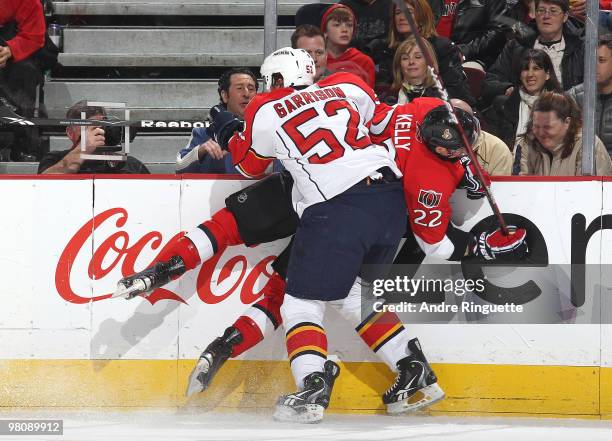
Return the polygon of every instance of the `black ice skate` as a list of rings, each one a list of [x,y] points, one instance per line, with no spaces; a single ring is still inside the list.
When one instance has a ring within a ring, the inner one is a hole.
[[[443,399],[445,395],[444,392],[437,383],[437,378],[431,367],[427,361],[422,351],[419,341],[416,338],[409,341],[407,346],[412,354],[398,361],[397,366],[399,372],[394,384],[383,394],[383,402],[387,405],[387,414],[397,414],[415,411],[431,405]]]
[[[174,256],[166,262],[159,262],[148,268],[131,276],[123,278],[118,282],[116,290],[112,297],[123,297],[130,299],[140,295],[145,295],[166,284],[174,277],[182,275],[186,270],[183,259],[179,256]]]
[[[339,374],[339,366],[332,361],[328,360],[324,366],[324,372],[313,372],[304,379],[304,388],[296,393],[280,396],[277,402],[276,409],[273,418],[278,421],[306,423],[315,423],[320,422],[323,418],[324,410],[328,407],[334,383]]]
[[[227,328],[222,336],[215,339],[203,352],[190,375],[188,387],[186,393],[187,397],[199,392],[206,390],[215,375],[220,368],[231,355],[234,345],[241,343],[243,339],[242,334],[233,326]]]

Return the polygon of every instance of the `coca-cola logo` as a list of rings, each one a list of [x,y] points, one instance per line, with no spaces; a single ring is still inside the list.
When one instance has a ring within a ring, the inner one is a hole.
[[[165,254],[184,233],[177,233],[162,247],[163,239],[161,232],[151,231],[134,241],[124,229],[128,220],[128,211],[123,208],[111,208],[97,215],[83,225],[68,242],[60,256],[55,270],[55,283],[58,293],[66,301],[77,304],[81,304],[103,300],[111,297],[111,293],[93,296],[89,293],[79,291],[70,284],[73,271],[85,270],[80,266],[76,266],[79,256],[91,254],[91,258],[87,267],[87,275],[92,280],[100,280],[107,277],[119,264],[122,276],[130,275],[145,268],[135,268],[136,261],[143,251],[148,248],[158,252],[154,259],[145,266],[151,265],[160,255]],[[250,268],[246,257],[242,255],[233,256],[222,265],[215,280],[213,276],[223,254],[218,254],[204,263],[198,271],[196,289],[198,297],[206,304],[217,304],[232,295],[242,283],[239,299],[245,304],[251,304],[260,297],[267,287],[271,274],[267,268],[276,256],[267,256]],[[146,298],[152,304],[163,299],[187,303],[182,297],[167,289],[159,288]],[[102,225],[113,225],[116,230],[103,240],[96,239],[95,244],[96,248],[91,253],[85,246]],[[261,276],[267,277],[268,281],[259,291],[254,292],[257,281]],[[235,280],[231,287],[220,293],[220,284]]]

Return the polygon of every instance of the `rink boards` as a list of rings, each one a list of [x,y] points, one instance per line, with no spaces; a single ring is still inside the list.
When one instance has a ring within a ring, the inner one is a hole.
[[[247,185],[249,181],[173,177],[118,179],[82,175],[74,177],[0,179],[2,200],[0,266],[2,278],[0,320],[0,407],[100,407],[111,408],[172,407],[235,408],[271,406],[278,394],[294,389],[287,364],[282,331],[277,331],[244,357],[227,363],[208,392],[187,401],[183,395],[194,358],[257,297],[267,278],[271,257],[282,249],[287,240],[252,248],[236,247],[157,292],[153,301],[108,299],[120,275],[144,268],[178,232],[189,230],[223,206],[225,196]],[[588,264],[589,283],[577,307],[569,290],[559,289],[559,313],[567,314],[560,323],[468,323],[450,318],[447,322],[405,324],[410,333],[419,337],[448,397],[432,409],[441,412],[559,415],[594,417],[612,415],[612,324],[600,312],[611,292],[612,234],[612,182],[599,180],[507,180],[494,182],[493,189],[502,211],[528,218],[542,235],[550,264]],[[375,413],[383,410],[379,395],[393,382],[393,375],[333,313],[327,322],[330,355],[344,367],[335,388],[331,407],[334,411]],[[466,231],[492,213],[486,203],[469,201],[455,197],[455,223]]]

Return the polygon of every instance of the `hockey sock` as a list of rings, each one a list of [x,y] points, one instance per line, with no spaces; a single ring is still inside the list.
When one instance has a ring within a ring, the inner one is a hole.
[[[159,262],[163,262],[168,260],[172,257],[176,255],[180,256],[184,262],[186,270],[191,270],[198,266],[201,261],[200,256],[196,247],[192,241],[187,236],[182,236],[173,244],[162,251],[155,261]]]
[[[409,354],[407,347],[409,336],[398,316],[392,312],[371,313],[362,321],[363,311],[373,311],[372,305],[364,305],[361,294],[362,286],[362,281],[358,276],[347,297],[340,301],[330,302],[349,324],[353,326],[366,345],[386,363],[393,372],[397,371],[397,362]]]
[[[241,342],[233,346],[231,357],[236,357],[247,350],[254,346],[262,340],[263,340],[263,334],[261,329],[257,323],[250,317],[245,315],[239,317],[233,325],[239,331],[243,338]]]
[[[194,244],[202,261],[206,261],[216,254],[223,251],[229,245],[236,245],[244,243],[239,233],[236,221],[233,215],[227,208],[223,208],[214,214],[210,220],[205,221],[186,235]]]
[[[276,273],[274,273],[264,288],[264,297],[253,305],[232,325],[239,330],[243,337],[243,341],[233,347],[232,357],[236,357],[261,341],[269,330],[278,328],[282,322],[280,314],[280,307],[283,303],[285,283],[283,279]]]
[[[293,376],[297,386],[301,390],[304,386],[304,378],[314,372],[323,372],[325,362],[327,358],[327,340],[325,331],[322,325],[322,320],[325,308],[324,302],[301,299],[286,294],[281,311],[286,330],[286,346]]]
[[[397,371],[397,362],[410,354],[407,345],[410,338],[399,318],[395,313],[387,312],[373,312],[370,316],[365,319],[360,325],[356,327],[356,331],[369,348],[389,366],[392,371]]]

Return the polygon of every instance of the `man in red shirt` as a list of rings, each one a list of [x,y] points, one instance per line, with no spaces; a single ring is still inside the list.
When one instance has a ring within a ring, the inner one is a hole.
[[[16,111],[27,118],[33,116],[36,97],[36,87],[43,82],[41,69],[32,56],[44,46],[46,29],[42,3],[38,0],[0,0],[0,96],[16,107]],[[23,145],[30,151],[34,151],[39,146],[33,145],[30,132],[21,134],[27,138],[14,141],[14,147]],[[36,161],[36,157],[21,151],[13,151],[12,159],[17,160]],[[6,147],[5,142],[0,137],[0,148]]]

